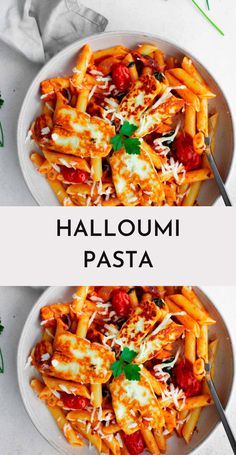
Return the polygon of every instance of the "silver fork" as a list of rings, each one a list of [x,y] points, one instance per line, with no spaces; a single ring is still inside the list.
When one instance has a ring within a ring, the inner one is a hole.
[[[234,454],[236,454],[236,441],[230,427],[225,414],[223,407],[219,398],[213,381],[211,377],[210,371],[211,367],[209,363],[205,363],[206,378],[205,376],[205,378],[215,405],[220,418],[225,430],[230,443]]]

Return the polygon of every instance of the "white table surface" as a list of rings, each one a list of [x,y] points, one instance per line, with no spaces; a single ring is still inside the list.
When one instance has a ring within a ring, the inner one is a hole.
[[[233,82],[233,76],[236,71],[236,61],[232,55],[235,50],[236,36],[235,20],[236,10],[236,0],[210,0],[212,7],[212,17],[225,32],[225,38],[218,34],[202,17],[195,8],[190,0],[83,0],[86,5],[105,15],[109,20],[107,30],[138,30],[155,33],[178,44],[183,46],[198,58],[209,70],[223,88],[230,103],[234,107],[233,114],[236,119],[236,95]],[[0,118],[4,127],[6,145],[4,149],[0,149],[0,205],[32,205],[36,204],[25,184],[18,163],[16,143],[16,129],[18,114],[25,94],[29,85],[39,68],[28,61],[22,56],[11,50],[5,45],[0,43],[1,64],[0,79],[0,89],[6,102],[0,113]],[[236,179],[232,177],[228,183],[228,188],[232,202],[236,204]],[[4,9],[15,0],[5,0],[1,5],[0,25],[3,17]],[[204,5],[205,0],[199,0],[200,4]],[[221,200],[216,204],[222,204]]]
[[[24,408],[18,389],[16,370],[16,359],[18,342],[24,323],[31,308],[38,298],[42,290],[23,287],[0,287],[0,316],[5,327],[0,339],[0,343],[5,361],[5,373],[0,375],[0,426],[1,430],[0,443],[0,454],[5,455],[56,455],[58,452],[54,449],[42,438],[33,425]],[[235,299],[236,291],[236,287],[210,287],[204,289],[207,295],[214,296],[214,303],[217,303],[218,309],[224,314],[224,318],[233,339],[234,352],[236,349],[236,333],[235,329],[236,311]],[[219,425],[213,435],[206,441],[205,445],[196,451],[196,455],[230,455],[232,452],[222,426],[223,425]],[[236,436],[236,386],[234,389],[227,411],[227,415]]]

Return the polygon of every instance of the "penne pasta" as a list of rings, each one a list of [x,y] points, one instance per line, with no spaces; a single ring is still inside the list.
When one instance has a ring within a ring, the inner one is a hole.
[[[170,70],[170,73],[186,86],[189,89],[198,96],[209,98],[211,98],[215,97],[214,93],[213,93],[203,84],[193,77],[188,74],[184,69],[180,68],[175,68]]]
[[[74,70],[73,75],[71,79],[71,83],[73,87],[74,87],[78,90],[81,89],[81,85],[83,81],[85,75],[90,61],[92,56],[92,51],[89,45],[87,44],[85,45],[84,45],[79,54],[75,69]]]
[[[194,431],[196,427],[200,416],[201,408],[197,408],[190,412],[190,414],[189,417],[183,427],[182,431],[182,435],[185,440],[185,441],[187,444],[189,443]]]

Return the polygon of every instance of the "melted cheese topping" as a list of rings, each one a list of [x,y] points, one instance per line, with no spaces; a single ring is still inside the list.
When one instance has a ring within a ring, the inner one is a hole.
[[[68,106],[65,106],[58,111],[56,122],[52,130],[51,143],[51,147],[55,150],[67,154],[71,154],[83,157],[104,157],[108,155],[112,147],[110,140],[115,134],[115,129],[111,124],[100,118],[96,117],[92,117],[86,113],[80,112],[73,108]]]
[[[159,125],[167,119],[175,115],[183,108],[184,104],[184,100],[177,98],[173,95],[169,94],[161,104],[157,102],[145,112],[141,119],[139,127],[136,131],[135,134],[136,137],[142,137],[155,131]]]
[[[128,380],[122,375],[112,381],[110,388],[112,398],[112,402],[118,424],[126,434],[131,434],[135,432],[139,429],[141,424],[149,426],[152,428],[161,428],[164,424],[164,418],[157,399],[149,383],[145,377],[141,376],[140,381],[133,381]]]
[[[138,125],[142,114],[152,103],[160,91],[162,86],[158,80],[152,75],[147,74],[143,76],[137,81],[133,84],[129,92],[123,99],[119,107],[119,113],[126,119],[131,123]]]
[[[165,197],[164,192],[159,177],[147,152],[141,147],[140,155],[130,155],[123,149],[115,152],[110,159],[110,164],[112,171],[112,176],[118,197],[125,206],[136,205],[140,204],[143,205],[151,205],[152,203],[161,204]]]
[[[141,344],[139,352],[137,356],[134,360],[135,363],[141,364],[151,359],[165,346],[169,343],[173,343],[182,335],[184,331],[184,327],[181,325],[179,325],[169,319],[164,319],[158,328],[146,337]]]
[[[161,315],[161,311],[155,303],[151,301],[145,301],[147,302],[140,303],[138,307],[135,308],[131,314],[130,318],[124,323],[119,333],[116,343],[122,346],[126,346],[132,349],[132,348],[139,347],[139,345],[142,340],[153,327],[154,325],[159,319]]]
[[[92,343],[86,339],[80,338],[69,332],[63,332],[57,339],[54,353],[52,357],[50,372],[51,375],[59,378],[76,381],[82,383],[104,383],[108,381],[112,373],[110,369],[111,364],[115,361],[115,355],[108,349],[97,343]]]

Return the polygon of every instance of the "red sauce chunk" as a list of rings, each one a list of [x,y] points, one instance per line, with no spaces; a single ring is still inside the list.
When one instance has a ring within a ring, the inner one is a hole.
[[[88,181],[89,176],[90,175],[86,172],[78,169],[68,168],[65,166],[60,166],[60,171],[63,177],[66,182],[77,183],[85,183],[87,179]]]
[[[125,64],[123,63],[114,63],[111,70],[112,74],[112,79],[113,83],[119,91],[123,91],[128,89],[130,85],[131,81],[129,70]]]
[[[197,153],[194,151],[192,137],[187,134],[180,134],[175,141],[177,159],[184,165],[186,170],[189,171],[194,170],[200,168],[202,160],[201,156]]]
[[[122,317],[128,317],[131,307],[129,296],[124,290],[117,289],[112,292],[112,299],[111,301],[113,310],[116,312],[117,316]]]
[[[186,359],[182,359],[174,369],[174,373],[175,381],[179,388],[181,388],[184,392],[187,398],[188,397],[194,396],[199,394],[201,390],[201,381],[197,380],[194,375],[193,372],[193,368],[191,362]]]
[[[79,410],[83,409],[90,404],[90,400],[88,398],[71,394],[67,394],[66,392],[60,392],[60,397],[63,402],[63,404],[66,408],[73,409],[79,409]]]
[[[123,432],[122,433],[123,439],[126,447],[130,454],[131,455],[138,455],[142,453],[143,452],[145,448],[145,444],[140,430],[139,430],[134,433],[130,435],[128,435]]]

